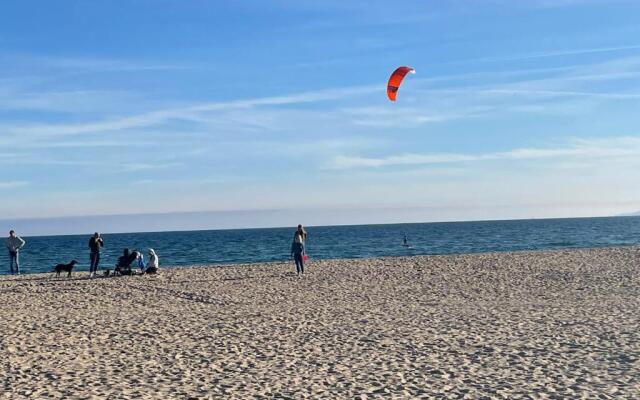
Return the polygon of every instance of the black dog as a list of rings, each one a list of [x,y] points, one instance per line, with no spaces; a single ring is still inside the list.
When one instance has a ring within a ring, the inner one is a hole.
[[[75,260],[72,260],[70,263],[66,264],[57,264],[54,268],[52,272],[56,272],[56,276],[60,276],[61,271],[62,272],[64,271],[68,272],[67,277],[71,277],[72,270],[77,263],[79,263]]]

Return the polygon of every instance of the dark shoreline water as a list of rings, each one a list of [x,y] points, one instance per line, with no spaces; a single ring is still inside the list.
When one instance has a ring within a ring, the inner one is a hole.
[[[606,217],[599,218],[544,219],[524,220],[401,224],[309,227],[308,232],[307,247],[310,257],[316,259],[347,258],[363,258],[389,256],[452,254],[620,246],[640,244],[640,217]],[[104,234],[105,248],[102,256],[101,269],[112,267],[124,247],[142,250],[146,256],[148,248],[154,248],[160,257],[161,266],[174,266],[251,263],[289,260],[290,245],[295,228],[267,228],[174,232]],[[27,243],[21,254],[21,272],[26,273],[49,272],[54,264],[76,259],[80,262],[77,270],[88,271],[89,257],[87,245],[90,234],[81,235],[24,237]],[[0,264],[0,274],[7,274],[9,270],[9,259],[7,254]],[[408,236],[410,247],[401,246],[404,234]]]

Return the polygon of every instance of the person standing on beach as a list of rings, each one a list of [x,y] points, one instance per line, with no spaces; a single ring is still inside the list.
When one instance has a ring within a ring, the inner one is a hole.
[[[14,263],[15,265],[15,273],[20,274],[19,265],[19,252],[24,246],[26,242],[21,238],[17,236],[14,230],[10,230],[9,235],[5,243],[7,248],[9,252],[10,260],[10,266],[11,274],[14,274]]]
[[[298,233],[295,234],[291,249],[291,254],[294,259],[296,266],[297,276],[304,274],[304,262],[305,248],[302,235]]]
[[[296,235],[300,235],[303,243],[306,242],[307,234],[308,233],[304,230],[303,225],[299,224],[297,227],[297,229],[294,235],[294,240]]]
[[[95,232],[93,236],[90,238],[88,246],[90,249],[90,278],[94,277],[97,273],[98,267],[100,260],[100,253],[101,249],[104,245],[103,240],[98,232]]]

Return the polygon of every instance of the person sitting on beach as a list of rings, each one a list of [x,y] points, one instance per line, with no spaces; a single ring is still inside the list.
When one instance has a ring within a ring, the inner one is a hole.
[[[132,261],[136,261],[137,265],[141,272],[144,270],[145,266],[144,257],[142,253],[136,250],[134,250],[131,255]]]
[[[123,255],[119,257],[116,265],[114,269],[114,273],[117,273],[121,275],[132,275],[131,265],[138,257],[138,252],[135,251],[131,252],[128,248],[124,248]]]
[[[305,248],[302,235],[298,233],[294,236],[294,240],[292,244],[291,250],[291,254],[294,259],[296,266],[297,275],[299,276],[304,273],[304,262]]]
[[[158,271],[159,267],[159,259],[154,249],[149,249],[148,256],[149,254],[149,261],[145,268],[142,270],[143,274],[154,274]]]

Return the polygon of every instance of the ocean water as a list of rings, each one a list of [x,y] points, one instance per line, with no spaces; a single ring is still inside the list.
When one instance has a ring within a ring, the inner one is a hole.
[[[527,220],[343,226],[308,227],[307,251],[311,259],[358,258],[389,256],[451,254],[592,247],[636,245],[640,242],[640,217],[613,217],[605,218],[551,219]],[[207,231],[104,234],[105,247],[102,255],[101,268],[112,267],[124,248],[143,250],[146,258],[148,248],[154,248],[159,256],[162,267],[210,264],[230,264],[289,260],[289,251],[295,228],[272,228],[266,229],[211,230]],[[89,268],[88,235],[23,237],[28,242],[21,253],[21,272],[26,273],[49,272],[53,265],[75,259],[80,262],[76,270],[85,271]],[[9,257],[0,253],[0,274],[7,274],[9,270]],[[401,246],[405,233],[408,237],[410,247]]]

